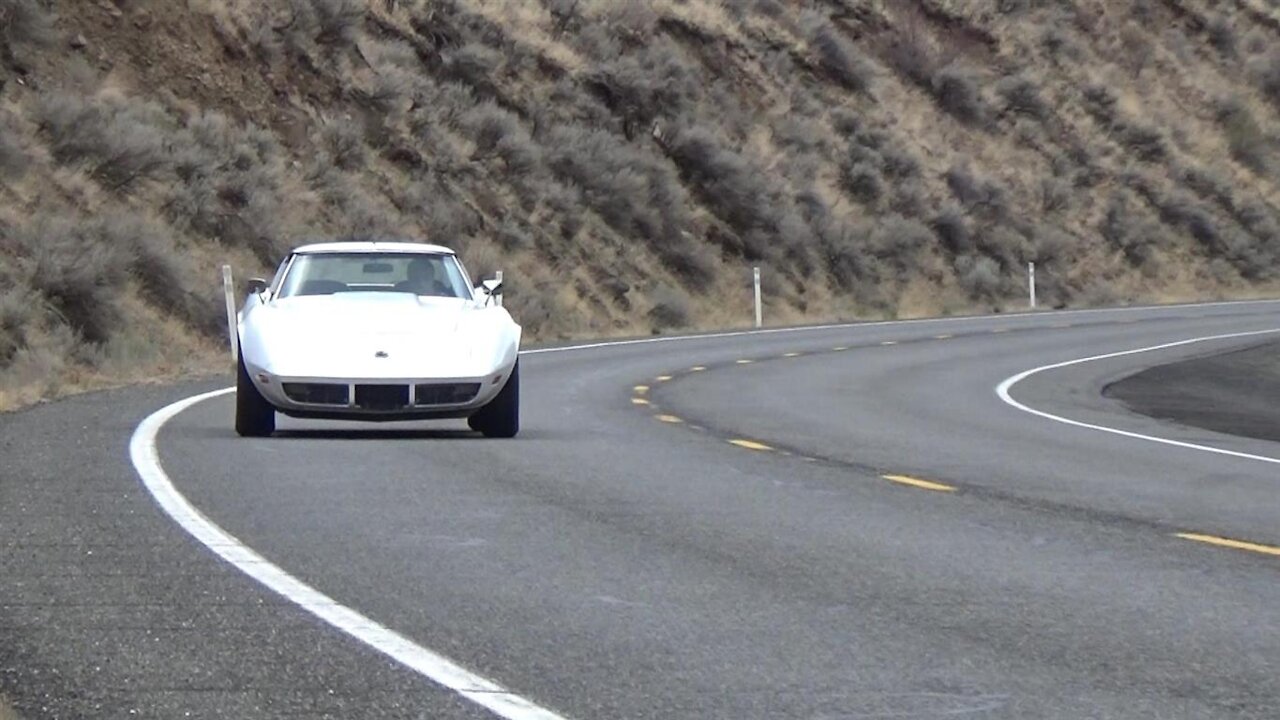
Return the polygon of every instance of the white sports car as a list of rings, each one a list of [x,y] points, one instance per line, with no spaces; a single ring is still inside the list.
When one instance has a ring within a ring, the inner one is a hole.
[[[466,417],[471,428],[491,437],[513,437],[519,430],[519,377],[518,356],[521,328],[494,299],[502,293],[501,282],[489,279],[474,288],[453,250],[435,245],[381,242],[339,242],[299,246],[284,260],[270,283],[259,279],[249,281],[249,295],[238,316],[239,351],[235,427],[240,436],[267,436],[275,430],[275,412],[301,418],[383,421]]]

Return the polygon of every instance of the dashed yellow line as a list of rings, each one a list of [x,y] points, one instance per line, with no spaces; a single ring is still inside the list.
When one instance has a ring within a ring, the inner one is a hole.
[[[880,342],[881,347],[882,346],[892,346],[897,344],[897,342],[895,341],[884,341]]]
[[[751,364],[755,361],[748,359],[740,359],[735,362],[739,365],[744,365]]]
[[[660,414],[655,416],[655,419],[661,422],[671,424],[682,424],[684,421],[679,417],[671,415]]]
[[[650,390],[649,386],[645,385],[637,385],[633,387],[633,392],[638,395],[642,395],[646,394]]]
[[[956,487],[902,475],[882,475],[884,479],[898,484],[910,486],[933,491],[946,492],[954,492],[958,489]]]
[[[1280,547],[1264,545],[1214,536],[1192,533],[1175,533],[1176,537],[1192,541],[1240,550],[1275,556],[1280,556]]]
[[[774,448],[765,444],[745,439],[732,439],[727,442],[733,445],[743,448],[758,451],[772,451]]]
[[[669,381],[674,378],[669,375],[662,375],[655,378],[655,381],[660,383]]]
[[[943,340],[950,339],[954,337],[952,334],[941,334],[934,336],[934,339],[939,340]]]
[[[644,398],[640,397],[632,397],[630,402],[634,405],[641,406],[650,406],[650,401]]]
[[[706,366],[695,366],[691,368],[690,367],[689,372],[702,372],[706,370]]]
[[[795,352],[788,352],[781,357],[786,358],[791,358],[800,357],[803,353]]]
[[[847,351],[849,348],[846,346],[838,346],[831,349],[836,352]]]

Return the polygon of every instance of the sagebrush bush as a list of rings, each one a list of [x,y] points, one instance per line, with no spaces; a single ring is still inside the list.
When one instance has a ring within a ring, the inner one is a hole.
[[[364,131],[359,122],[351,117],[335,117],[328,120],[321,126],[317,145],[325,151],[336,166],[345,170],[356,170],[365,164],[367,149],[364,139]]]
[[[1001,273],[1001,266],[992,258],[969,255],[963,255],[956,258],[955,265],[957,281],[973,299],[989,300],[999,298],[1006,282]]]
[[[987,118],[987,109],[978,80],[973,73],[965,68],[952,64],[938,71],[930,82],[930,88],[935,99],[941,108],[966,124],[977,125],[984,123]]]
[[[650,292],[651,308],[647,315],[653,327],[654,332],[659,332],[664,330],[684,328],[690,324],[691,314],[688,297],[678,289],[670,285],[660,284]]]
[[[18,241],[30,259],[27,282],[54,310],[59,320],[73,329],[88,343],[105,343],[118,327],[121,320],[119,300],[128,276],[129,258],[126,250],[102,242],[99,227],[83,219],[43,214],[18,231]]]
[[[19,178],[26,172],[30,159],[22,142],[16,118],[6,113],[0,113],[0,180],[7,179],[11,180]]]
[[[550,168],[565,182],[581,187],[583,201],[600,215],[605,222],[622,234],[645,242],[661,256],[677,254],[689,243],[684,233],[691,223],[685,190],[670,165],[606,132],[574,126],[552,128],[544,145],[548,148]]]
[[[864,162],[857,162],[843,168],[842,179],[845,188],[852,197],[865,204],[875,203],[882,195],[884,191],[884,184],[880,172],[874,165]]]
[[[1005,191],[999,184],[977,177],[967,166],[958,164],[951,167],[945,175],[945,180],[954,197],[972,214],[995,219],[1001,219],[1007,215],[1007,196]]]
[[[26,342],[27,329],[33,323],[35,314],[30,293],[26,288],[11,287],[0,292],[0,368],[7,366],[15,354]]]
[[[652,39],[633,51],[620,54],[605,61],[589,74],[583,87],[597,98],[612,112],[624,120],[624,132],[631,135],[649,131],[651,123],[660,118],[674,120],[690,113],[703,94],[703,87],[695,71],[684,58],[684,52],[679,44],[664,36]]]
[[[47,45],[55,38],[53,16],[39,0],[0,0],[0,60],[11,62],[14,47],[21,45]]]
[[[711,132],[698,128],[682,130],[670,145],[669,152],[687,180],[693,185],[711,209],[742,236],[748,260],[760,260],[771,254],[769,236],[777,232],[784,213],[765,173],[742,154],[724,146]]]
[[[931,225],[934,232],[943,248],[955,255],[959,255],[972,252],[974,246],[968,225],[961,210],[954,207],[947,207],[940,211],[933,219]]]
[[[828,18],[815,11],[808,11],[802,18],[802,22],[805,27],[809,44],[813,49],[821,68],[841,85],[854,92],[863,92],[869,89],[873,75],[870,65],[853,44],[834,27]]]
[[[1261,129],[1247,105],[1237,100],[1229,100],[1221,105],[1218,110],[1218,117],[1232,157],[1242,165],[1258,173],[1267,172],[1272,144]]]
[[[39,125],[48,138],[54,157],[60,162],[70,165],[87,165],[91,176],[110,190],[128,190],[134,183],[158,176],[172,164],[169,141],[176,129],[171,118],[157,104],[134,99],[91,99],[66,93],[54,93],[42,98],[34,109]]]
[[[1258,59],[1253,66],[1253,70],[1258,88],[1264,97],[1277,108],[1280,109],[1280,49],[1275,49],[1274,44],[1272,50],[1266,55]]]
[[[1167,148],[1163,134],[1157,128],[1136,123],[1120,123],[1117,128],[1116,137],[1119,142],[1127,148],[1140,160],[1146,162],[1158,162],[1164,160],[1167,155]]]
[[[1005,78],[996,84],[996,91],[1004,101],[1004,110],[1010,113],[1028,116],[1041,121],[1047,118],[1050,113],[1049,106],[1041,97],[1039,89],[1033,81],[1027,77],[1019,75]]]

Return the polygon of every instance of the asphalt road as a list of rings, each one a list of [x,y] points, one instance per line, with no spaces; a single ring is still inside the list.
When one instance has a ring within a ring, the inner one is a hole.
[[[1280,718],[1280,555],[1278,465],[1075,427],[1018,411],[998,398],[993,388],[1014,373],[1061,361],[1207,336],[1280,328],[1280,303],[961,319],[716,337],[530,354],[523,357],[524,431],[513,441],[480,440],[456,422],[374,426],[282,420],[276,438],[243,441],[231,433],[231,398],[210,399],[173,418],[158,435],[159,456],[174,485],[203,514],[277,566],[335,601],[567,718]],[[138,482],[125,451],[132,430],[150,411],[212,385],[138,389],[81,397],[0,419],[5,466],[0,492],[0,685],[26,717],[486,717],[484,711],[324,624],[220,561],[162,514]],[[1254,336],[1186,345],[1048,370],[1015,385],[1013,398],[1044,412],[1132,433],[1278,458],[1280,446],[1143,417],[1102,396],[1102,387],[1148,366],[1259,342]],[[1179,532],[1248,541],[1252,551],[1184,539]]]

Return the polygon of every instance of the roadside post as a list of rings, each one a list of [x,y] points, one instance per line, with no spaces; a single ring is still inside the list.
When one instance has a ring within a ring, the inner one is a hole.
[[[1036,289],[1035,266],[1034,262],[1029,262],[1028,267],[1029,303],[1030,309],[1034,310],[1037,306]]]
[[[753,272],[754,310],[755,328],[762,328],[762,310],[761,287],[761,272],[759,266],[754,266]]]
[[[228,339],[233,362],[238,362],[237,317],[232,269],[229,264],[223,264],[222,269],[222,275],[228,327]]]
[[[503,294],[499,294],[493,297],[496,306],[501,307],[503,306]],[[500,285],[503,281],[504,273],[501,269],[495,272],[495,278]]]

